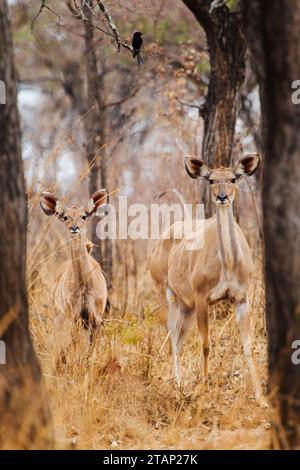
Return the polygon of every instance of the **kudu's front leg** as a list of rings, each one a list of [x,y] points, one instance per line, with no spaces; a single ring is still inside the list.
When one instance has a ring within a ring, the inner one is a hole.
[[[176,379],[178,386],[182,385],[181,384],[181,376],[179,360],[179,356],[183,340],[186,335],[190,329],[192,323],[193,311],[185,306],[182,301],[176,298],[176,297],[172,290],[168,286],[166,294],[169,308],[168,313],[168,329],[170,336],[172,347],[172,352],[174,367],[174,371]]]
[[[256,366],[255,361],[253,356],[252,339],[251,331],[250,314],[250,310],[248,300],[235,305],[236,314],[236,318],[240,334],[242,339],[244,355],[247,362],[257,402],[261,405],[264,403],[262,393],[260,380],[257,374]]]

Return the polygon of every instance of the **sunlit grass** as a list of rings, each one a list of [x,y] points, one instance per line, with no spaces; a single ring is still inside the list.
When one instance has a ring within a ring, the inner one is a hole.
[[[266,447],[268,443],[268,411],[258,406],[255,401],[233,312],[218,308],[210,312],[210,326],[211,344],[209,389],[202,382],[202,361],[200,351],[200,340],[196,325],[185,342],[181,358],[183,377],[182,389],[178,389],[172,375],[172,363],[165,322],[166,309],[151,291],[151,281],[146,275],[141,287],[144,291],[138,293],[142,300],[143,315],[138,315],[136,305],[127,301],[125,312],[119,308],[119,292],[126,280],[116,274],[121,270],[116,268],[115,290],[111,293],[112,313],[106,320],[93,345],[89,345],[86,334],[81,325],[74,325],[71,338],[66,332],[69,327],[67,322],[58,329],[52,307],[51,287],[60,258],[52,255],[63,240],[51,237],[47,231],[47,251],[39,250],[39,244],[44,245],[44,232],[35,238],[36,252],[30,273],[35,272],[34,282],[29,282],[29,289],[31,327],[36,349],[41,362],[53,413],[56,444],[58,448],[101,449],[112,448],[203,448],[207,447],[246,448]],[[266,336],[265,332],[263,291],[260,270],[257,270],[257,281],[252,315],[254,334],[255,354],[258,365],[259,374],[265,387],[266,375]]]

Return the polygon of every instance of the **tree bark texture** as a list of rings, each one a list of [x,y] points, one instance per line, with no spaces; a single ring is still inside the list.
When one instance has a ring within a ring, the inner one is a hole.
[[[226,5],[217,6],[210,12],[212,0],[182,0],[190,10],[206,33],[207,42],[209,53],[211,71],[206,102],[203,113],[204,121],[204,131],[202,151],[202,157],[209,166],[229,166],[231,163],[236,121],[240,105],[240,97],[245,75],[245,59],[246,45],[242,29],[241,12],[230,10]]]
[[[292,102],[292,82],[300,78],[300,4],[298,0],[255,0],[243,1],[243,16],[248,41],[256,68],[259,83],[262,114],[264,158],[263,199],[265,246],[265,265],[268,333],[269,339],[269,387],[274,409],[273,424],[273,446],[283,448],[295,448],[300,446],[300,365],[293,364],[292,357],[293,350],[292,345],[295,340],[300,340],[300,154],[300,105]]]
[[[89,186],[90,194],[102,188],[107,188],[107,172],[105,156],[105,147],[101,148],[105,143],[105,106],[101,91],[103,84],[98,71],[98,64],[94,40],[94,29],[90,22],[92,22],[92,14],[88,4],[92,5],[92,1],[88,0],[83,9],[85,17],[90,21],[84,23],[85,31],[86,60],[87,110],[87,114],[85,117],[86,145],[87,157],[88,161],[91,165]],[[92,222],[92,241],[98,248],[93,251],[96,260],[100,262],[106,276],[109,289],[111,285],[112,259],[112,252],[111,241],[107,239],[101,242],[97,235],[96,230],[98,219],[94,218]]]
[[[16,448],[20,449],[37,448],[50,448],[52,443],[51,420],[49,410],[45,402],[40,368],[34,351],[28,325],[28,311],[26,285],[26,246],[27,212],[21,154],[21,136],[17,106],[16,73],[14,65],[13,49],[8,10],[6,0],[0,0],[0,79],[4,82],[6,89],[6,104],[0,105],[0,185],[1,189],[0,206],[1,213],[0,222],[1,241],[0,246],[0,339],[6,362],[0,366],[0,448]]]

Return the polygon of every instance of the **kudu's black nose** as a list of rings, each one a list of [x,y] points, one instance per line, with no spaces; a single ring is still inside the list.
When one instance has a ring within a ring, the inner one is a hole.
[[[71,228],[71,232],[72,232],[76,233],[79,229],[79,227],[75,225],[72,225]]]
[[[217,196],[217,200],[221,201],[223,203],[227,200],[227,196],[226,194],[222,194]]]

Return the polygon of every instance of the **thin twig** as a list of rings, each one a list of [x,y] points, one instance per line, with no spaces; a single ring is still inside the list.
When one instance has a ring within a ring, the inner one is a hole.
[[[161,346],[157,355],[159,356],[164,348],[164,347],[170,336],[170,331],[169,331],[163,342],[162,346]]]
[[[46,4],[46,0],[42,0],[39,11],[37,13],[33,18],[31,22],[31,32],[33,32],[34,24],[36,20],[37,20],[41,13],[42,13],[43,9],[47,9],[56,16],[58,17],[59,21],[59,26],[60,24],[60,15],[57,13],[50,7]]]
[[[140,86],[133,89],[133,90],[130,94],[125,96],[126,97],[121,98],[118,100],[109,102],[104,104],[103,108],[106,109],[113,106],[117,106],[122,104],[130,99],[136,95],[140,89]]]
[[[202,101],[204,102],[199,105],[191,103],[186,102],[177,97],[174,97],[174,99],[182,105],[185,106],[189,106],[187,107],[198,109],[199,115],[203,117],[204,114],[206,109],[206,104],[205,100]]]

